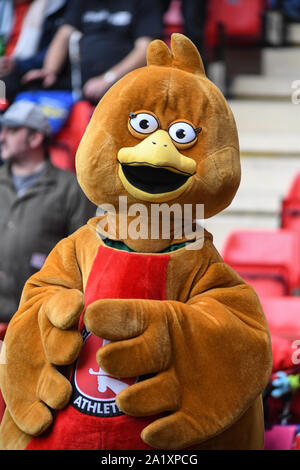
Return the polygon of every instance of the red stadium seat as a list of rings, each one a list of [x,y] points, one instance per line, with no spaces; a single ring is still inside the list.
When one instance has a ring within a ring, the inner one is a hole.
[[[57,135],[53,143],[50,148],[50,158],[52,163],[57,167],[74,172],[75,170],[75,157],[78,146],[89,122],[93,112],[94,108],[91,104],[85,101],[81,101],[76,103],[73,108],[69,118],[66,124],[63,128]]]
[[[290,229],[295,230],[300,232],[300,171],[295,176],[290,187],[288,192],[284,198],[282,202],[281,213],[281,227]]]
[[[270,429],[266,429],[265,436],[265,441],[264,450],[271,451],[283,451],[296,450],[297,439],[296,435],[297,431],[297,424],[289,425],[283,425],[279,424],[274,426]]]
[[[223,252],[223,257],[225,262],[235,269],[246,282],[254,287],[260,297],[271,296],[294,295],[299,290],[300,278],[300,237],[295,231],[281,229],[279,230],[243,230],[233,232],[227,239]]]
[[[206,31],[205,33],[207,46],[211,48],[218,46],[220,41],[219,32],[221,26],[226,38],[226,42],[251,43],[256,42],[262,37],[263,29],[263,21],[262,14],[266,7],[266,0],[258,0],[210,0],[208,3],[208,13]]]
[[[289,189],[286,196],[286,199],[295,199],[300,201],[300,170],[295,176]]]
[[[293,230],[300,232],[300,200],[297,200],[287,199],[282,201],[281,220],[281,227]]]
[[[287,296],[283,297],[263,297],[260,299],[267,320],[271,335],[275,335],[279,337],[284,338],[292,342],[299,341],[299,348],[300,346],[300,297],[294,297]]]

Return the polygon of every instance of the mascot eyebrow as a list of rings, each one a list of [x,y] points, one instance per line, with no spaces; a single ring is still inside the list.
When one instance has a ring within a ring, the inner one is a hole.
[[[196,128],[192,126],[194,131],[195,131],[196,134],[200,134],[202,131],[202,127],[200,127]],[[132,119],[137,117],[138,115],[138,113],[130,112],[129,114],[129,118]],[[181,120],[175,122],[179,123],[181,122],[186,123],[186,121],[185,120],[179,121]]]

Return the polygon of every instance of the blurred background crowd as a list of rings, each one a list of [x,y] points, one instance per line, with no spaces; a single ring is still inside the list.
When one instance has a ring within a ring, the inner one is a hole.
[[[96,207],[85,198],[76,181],[74,161],[76,150],[97,103],[109,88],[126,73],[145,64],[147,47],[152,39],[160,38],[169,45],[172,32],[183,32],[194,42],[202,56],[208,77],[218,86],[227,98],[235,116],[239,133],[242,169],[241,187],[231,206],[220,214],[205,222],[205,227],[213,233],[215,244],[227,263],[234,267],[246,281],[254,286],[262,302],[270,328],[273,348],[273,372],[263,398],[266,427],[266,449],[300,449],[300,371],[297,350],[300,345],[300,16],[300,0],[15,0],[0,0],[0,320],[0,340],[4,337],[7,323],[17,309],[23,286],[28,277],[41,267],[47,255],[59,240],[77,229],[96,213]]]

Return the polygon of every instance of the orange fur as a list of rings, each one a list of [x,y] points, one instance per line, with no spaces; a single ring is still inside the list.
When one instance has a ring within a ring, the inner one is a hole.
[[[136,299],[108,299],[95,302],[86,309],[84,320],[91,332],[114,341],[98,351],[97,358],[102,367],[112,375],[123,377],[155,373],[154,377],[127,388],[117,396],[117,403],[121,410],[133,416],[147,416],[165,411],[171,414],[153,422],[142,431],[142,439],[155,448],[178,449],[193,446],[203,449],[262,449],[264,429],[261,396],[271,370],[271,349],[268,329],[258,297],[222,259],[213,246],[211,235],[205,232],[203,248],[196,250],[179,249],[171,253],[167,272],[166,301]],[[183,119],[202,130],[191,147],[178,146],[172,158],[191,159],[196,163],[196,173],[190,178],[188,187],[176,199],[166,200],[169,207],[175,202],[181,205],[201,203],[205,205],[205,217],[210,217],[231,204],[240,182],[239,143],[233,115],[221,92],[206,77],[201,59],[191,40],[176,33],[172,37],[171,52],[162,41],[153,41],[148,48],[148,65],[130,73],[113,86],[99,103],[78,149],[76,163],[78,181],[86,194],[96,205],[111,204],[118,208],[119,196],[128,196],[128,204],[141,202],[134,191],[127,191],[119,176],[118,152],[123,148],[136,150],[143,140],[128,128],[129,114],[144,109],[156,117],[165,136],[171,123]],[[77,329],[78,315],[81,310],[86,283],[98,248],[103,243],[99,235],[99,225],[106,217],[93,219],[84,227],[58,244],[49,256],[40,272],[31,277],[25,285],[19,309],[9,325],[6,337],[7,363],[0,366],[0,385],[8,407],[0,429],[0,442],[3,449],[24,448],[32,435],[38,435],[51,425],[52,417],[44,403],[55,410],[65,407],[70,395],[70,384],[55,366],[71,364],[80,353],[81,339]],[[113,238],[122,240],[135,251],[160,256],[159,252],[177,241],[172,228],[168,239],[136,240],[121,236],[118,224]],[[150,210],[153,200],[147,200],[147,193],[143,204]]]

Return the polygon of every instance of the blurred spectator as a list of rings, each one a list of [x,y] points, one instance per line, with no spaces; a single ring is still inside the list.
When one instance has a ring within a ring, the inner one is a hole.
[[[205,53],[203,45],[204,41],[204,36],[206,19],[207,15],[207,8],[208,0],[181,0],[181,7],[182,15],[184,23],[184,34],[191,39],[198,49],[203,59],[205,59]],[[160,0],[163,12],[164,14],[168,10],[173,0]]]
[[[42,67],[47,49],[57,30],[62,23],[65,10],[68,0],[0,0],[0,48],[2,51],[2,57],[0,57],[0,78],[5,82],[6,88],[6,96],[9,102],[13,101],[16,95],[22,89],[21,80],[22,76],[31,69]]]
[[[18,43],[26,16],[28,12],[32,0],[0,0],[0,41],[1,45],[0,50],[0,55],[5,57],[5,61],[3,57],[0,62],[0,73],[3,74],[10,70],[11,61],[11,57],[15,51],[19,47]]]
[[[4,164],[0,169],[0,297],[0,323],[8,322],[17,309],[22,290],[25,282],[32,274],[41,268],[47,255],[60,239],[67,236],[86,223],[89,218],[95,215],[96,207],[89,202],[83,194],[73,174],[59,169],[53,166],[48,159],[46,147],[49,133],[49,125],[48,120],[37,106],[29,102],[21,101],[12,105],[1,117],[2,129],[0,136],[1,147]]]
[[[83,93],[84,97],[94,103],[98,100],[115,81],[128,72],[138,67],[145,65],[146,59],[146,50],[149,43],[153,38],[158,38],[162,36],[162,19],[161,8],[158,0],[117,0],[113,1],[107,0],[72,0],[66,12],[64,24],[58,31],[53,40],[46,55],[43,68],[39,70],[34,70],[25,75],[23,83],[28,83],[33,80],[41,80],[44,87],[61,88],[61,79],[68,79],[71,88],[71,76],[61,69],[66,62],[68,55],[69,39],[74,31],[78,30],[82,33],[81,46],[81,76]]]

